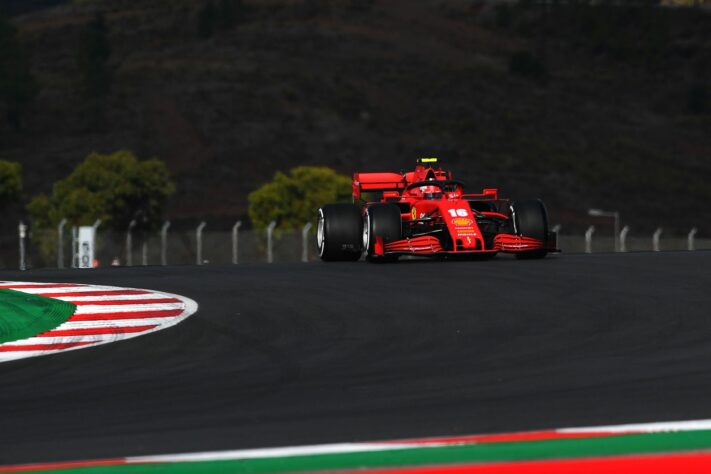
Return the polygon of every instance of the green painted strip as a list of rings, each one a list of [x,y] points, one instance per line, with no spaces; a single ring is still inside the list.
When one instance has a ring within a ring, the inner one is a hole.
[[[238,460],[152,464],[133,464],[63,469],[59,471],[33,471],[38,472],[59,472],[63,474],[157,474],[166,473],[185,474],[268,473],[415,466],[447,464],[563,459],[703,450],[711,449],[711,430],[679,432],[623,435],[606,437],[538,441],[476,444],[454,446],[402,449],[387,451]]]
[[[0,289],[0,344],[32,337],[55,328],[69,319],[74,313],[76,306],[70,303],[54,299],[7,289]]]

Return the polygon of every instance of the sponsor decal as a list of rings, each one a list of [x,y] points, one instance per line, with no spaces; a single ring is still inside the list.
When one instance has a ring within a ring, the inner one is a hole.
[[[458,217],[453,219],[452,218],[452,222],[455,226],[464,227],[468,227],[472,225],[473,221],[468,218]]]
[[[413,220],[417,219],[417,212],[415,207],[413,207],[411,211],[411,217]]]

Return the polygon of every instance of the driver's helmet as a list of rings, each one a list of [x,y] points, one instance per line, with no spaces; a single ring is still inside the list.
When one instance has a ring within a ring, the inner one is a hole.
[[[430,200],[434,200],[442,198],[442,192],[441,188],[437,186],[433,186],[429,185],[430,186],[422,186],[419,188],[423,199]]]

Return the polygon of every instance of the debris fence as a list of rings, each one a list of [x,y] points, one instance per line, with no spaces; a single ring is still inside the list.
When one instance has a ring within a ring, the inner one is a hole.
[[[96,234],[93,266],[190,265],[262,263],[312,262],[319,259],[313,223],[306,223],[301,229],[280,229],[274,225],[265,230],[244,229],[239,221],[231,229],[213,230],[204,222],[191,230],[173,230],[167,221],[156,231],[141,231],[132,226],[124,233],[105,230],[95,223]],[[54,230],[34,230],[21,223],[17,234],[0,236],[0,265],[4,268],[67,268],[80,266],[75,244],[76,230],[64,225]],[[711,238],[698,237],[694,228],[686,235],[666,235],[659,229],[648,235],[634,235],[624,228],[617,238],[610,235],[597,235],[592,225],[585,233],[567,234],[558,226],[558,247],[565,253],[631,252],[650,251],[690,251],[711,249]]]

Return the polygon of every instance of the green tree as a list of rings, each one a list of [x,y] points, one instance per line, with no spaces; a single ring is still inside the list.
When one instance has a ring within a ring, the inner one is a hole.
[[[111,85],[111,78],[107,63],[111,54],[111,50],[106,23],[103,15],[99,12],[82,32],[77,61],[82,75],[83,90],[87,97],[97,99],[105,96],[109,93]]]
[[[19,163],[0,160],[0,206],[4,206],[11,203],[19,200],[22,192],[22,168]]]
[[[102,219],[102,225],[118,230],[125,230],[131,220],[139,216],[145,217],[148,226],[156,228],[161,219],[166,200],[174,191],[175,187],[163,162],[157,159],[139,161],[132,152],[124,150],[107,155],[92,153],[67,177],[55,183],[51,196],[38,195],[28,204],[27,209],[35,227],[46,228],[55,226],[62,218],[67,218],[72,225],[85,225],[93,223],[97,219]]]
[[[25,52],[17,40],[17,30],[11,22],[0,14],[0,101],[4,102],[6,109],[6,118],[16,129],[20,128],[22,116],[31,105],[38,92],[38,87],[30,70],[30,64]]]
[[[277,222],[279,230],[301,228],[305,222],[314,220],[319,207],[330,202],[349,201],[351,194],[351,181],[348,176],[340,175],[330,168],[302,166],[291,169],[288,174],[277,172],[273,180],[249,194],[249,216],[254,226],[259,229],[263,229],[273,220]]]

